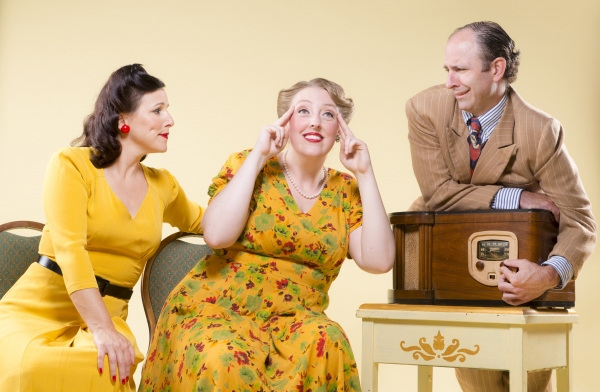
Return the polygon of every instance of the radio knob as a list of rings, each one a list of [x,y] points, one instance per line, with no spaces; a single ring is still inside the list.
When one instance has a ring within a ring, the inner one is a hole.
[[[476,266],[477,270],[481,271],[483,270],[485,266],[483,262],[482,261],[478,261],[476,264]]]

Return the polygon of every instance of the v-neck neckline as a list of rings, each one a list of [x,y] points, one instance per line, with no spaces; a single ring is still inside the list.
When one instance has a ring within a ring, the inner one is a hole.
[[[146,200],[150,191],[150,185],[149,185],[145,166],[140,163],[140,167],[142,168],[142,172],[147,186],[146,192],[134,215],[132,215],[128,208],[114,191],[109,182],[103,168],[102,173],[112,196],[116,199],[125,210],[132,221],[136,219]]]
[[[326,183],[324,187],[318,197],[315,198],[313,203],[309,209],[305,212],[302,211],[293,194],[289,185],[288,180],[283,169],[282,165],[279,161],[279,157],[275,156],[275,161],[277,162],[279,170],[283,178],[285,188],[288,194],[291,198],[297,210],[299,211],[298,214],[311,216],[315,214],[311,214],[312,210],[316,208],[315,206],[319,203],[319,199],[321,198],[321,194],[328,188]],[[327,167],[327,172],[329,175],[329,170]],[[284,200],[285,203],[289,203],[285,199]]]

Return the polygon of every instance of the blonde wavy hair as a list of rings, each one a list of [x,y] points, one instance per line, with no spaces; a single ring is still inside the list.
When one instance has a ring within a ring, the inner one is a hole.
[[[280,117],[290,108],[291,102],[296,94],[303,89],[310,87],[314,87],[321,88],[327,91],[340,112],[345,122],[349,123],[352,118],[354,111],[354,104],[352,99],[346,97],[343,88],[337,84],[324,78],[316,78],[307,82],[305,81],[300,81],[288,89],[284,89],[279,92],[277,103],[277,109],[278,117]]]

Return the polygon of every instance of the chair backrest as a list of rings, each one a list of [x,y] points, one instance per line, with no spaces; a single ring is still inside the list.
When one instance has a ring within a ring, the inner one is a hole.
[[[148,260],[143,274],[141,287],[143,304],[149,328],[150,340],[152,339],[157,319],[165,301],[172,290],[195,265],[205,256],[212,253],[212,249],[208,245],[188,243],[179,239],[183,237],[203,237],[198,234],[178,232],[163,239],[155,254]]]
[[[37,260],[38,256],[38,249],[41,235],[27,236],[9,232],[9,230],[20,229],[29,229],[42,231],[44,225],[38,222],[26,221],[15,221],[0,225],[0,299],[23,274],[31,264]]]

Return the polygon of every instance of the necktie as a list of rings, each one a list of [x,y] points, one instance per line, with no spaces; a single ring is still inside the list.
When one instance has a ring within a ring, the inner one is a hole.
[[[481,125],[478,118],[475,116],[470,118],[467,122],[471,129],[471,131],[468,136],[468,140],[470,155],[470,172],[472,177],[478,159],[482,150],[483,146],[481,142]]]

